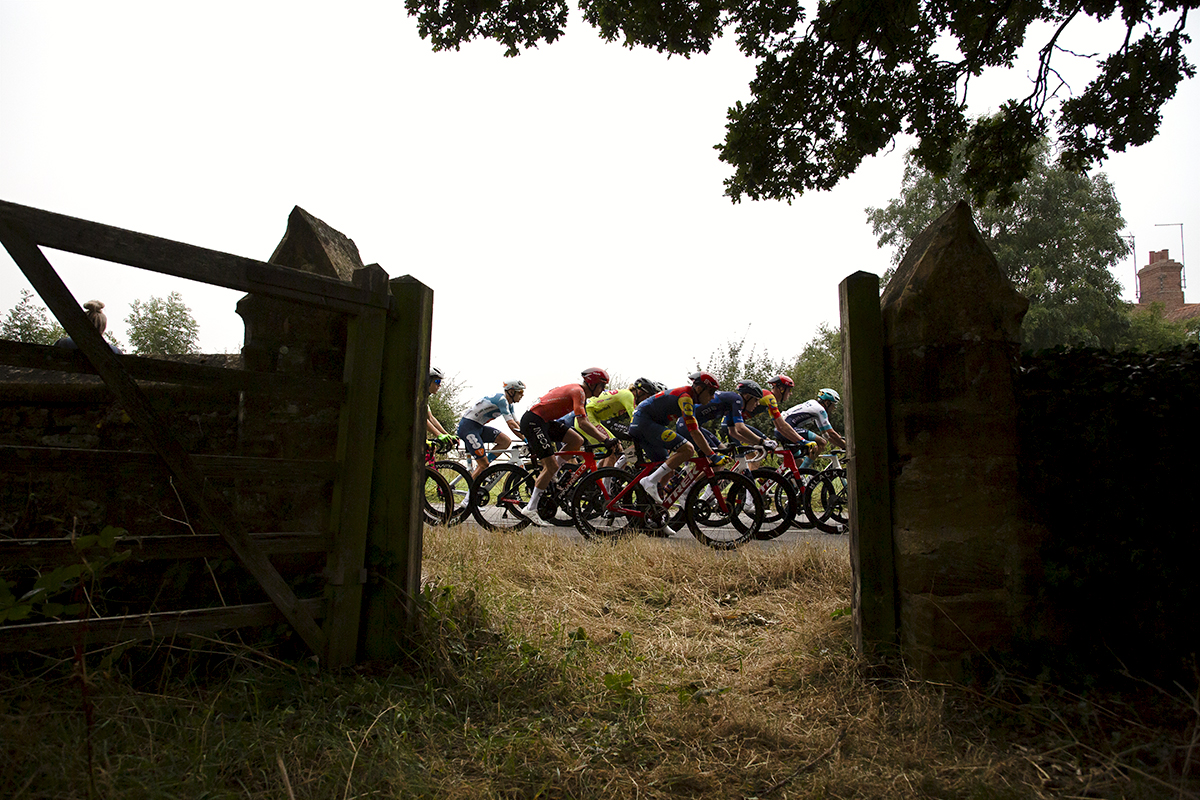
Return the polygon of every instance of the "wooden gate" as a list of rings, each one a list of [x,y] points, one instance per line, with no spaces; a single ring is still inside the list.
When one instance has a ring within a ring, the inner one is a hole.
[[[427,369],[432,292],[409,277],[392,282],[404,296],[404,314],[378,264],[357,271],[352,284],[266,263],[0,201],[0,241],[80,351],[0,341],[0,364],[98,374],[154,452],[105,452],[76,448],[2,447],[0,454],[7,468],[70,472],[98,462],[132,475],[165,467],[200,536],[138,536],[133,558],[184,558],[233,553],[270,599],[267,603],[0,627],[0,652],[74,644],[84,630],[89,642],[132,640],[286,621],[329,667],[351,663],[359,657],[369,525],[372,512],[393,538],[378,545],[402,551],[408,564],[390,582],[401,586],[400,616],[413,613],[411,598],[419,581],[420,533],[417,473],[424,468],[414,442],[389,455],[392,481],[372,494],[385,351],[400,351],[399,371],[387,378],[389,392],[409,399],[385,411],[383,427],[411,441],[423,413],[424,374]],[[116,354],[105,343],[40,248],[51,248],[346,315],[348,332],[343,379],[225,369]],[[332,461],[194,455],[181,444],[171,420],[151,403],[138,380],[223,388],[249,394],[331,398],[340,404],[336,456]],[[329,530],[249,533],[227,500],[206,480],[222,476],[242,479],[290,477],[333,480]],[[326,583],[321,597],[300,599],[271,562],[271,554],[327,552]],[[73,557],[69,541],[0,541],[0,563],[52,564]],[[388,335],[404,338],[389,347]]]

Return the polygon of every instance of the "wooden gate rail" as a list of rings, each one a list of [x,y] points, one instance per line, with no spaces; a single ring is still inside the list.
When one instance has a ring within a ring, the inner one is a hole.
[[[16,231],[22,231],[32,244],[227,288],[356,315],[366,307],[389,308],[391,303],[388,295],[379,293],[376,286],[361,288],[338,280],[229,254],[7,202],[0,201],[0,220]]]
[[[42,348],[4,346],[6,353],[26,366],[98,373],[172,475],[177,492],[195,508],[204,526],[217,532],[311,649],[335,666],[353,661],[356,654],[373,460],[386,316],[393,304],[384,271],[376,265],[356,271],[354,285],[295,270],[0,201],[0,241],[83,354],[54,354]],[[299,382],[292,378],[114,355],[41,251],[43,246],[350,315],[343,383],[328,394],[344,393],[339,425],[331,523],[333,542],[327,569],[329,580],[324,630],[315,623],[313,603],[299,600],[268,559],[266,550],[245,530],[223,497],[205,481],[204,459],[188,455],[134,379],[180,381],[241,391],[259,391],[276,382],[294,390]],[[169,612],[196,625],[223,624],[220,608],[202,612]],[[43,452],[30,456],[52,462],[68,458],[61,453]],[[87,631],[107,630],[108,620],[89,620]],[[6,626],[3,638],[9,639],[17,629]]]
[[[122,616],[81,620],[34,623],[3,628],[4,635],[0,640],[0,652],[14,652],[69,647],[77,644],[81,636],[85,636],[88,643],[113,643],[196,634],[204,634],[232,628],[269,625],[285,622],[285,617],[273,603],[257,603],[217,608]],[[309,615],[315,618],[324,616],[325,601],[319,599],[299,600],[299,606]]]
[[[342,382],[303,374],[257,372],[194,364],[130,355],[125,355],[121,360],[127,371],[137,380],[160,382],[199,387],[213,390],[243,391],[268,396],[301,396],[307,399],[343,402],[346,396],[346,385]],[[58,347],[0,340],[0,363],[18,367],[79,374],[96,374],[96,370],[81,352]]]
[[[119,538],[115,546],[115,552],[130,551],[129,561],[172,560],[202,558],[230,558],[234,553],[221,537],[216,535],[202,535],[175,534],[171,535],[139,535]],[[80,563],[80,554],[70,539],[14,539],[0,541],[0,561],[8,566],[29,565],[58,566]],[[304,554],[328,552],[332,543],[332,536],[320,533],[306,533],[250,533],[251,540],[264,552],[270,555]],[[0,636],[0,650],[4,649],[3,636]]]

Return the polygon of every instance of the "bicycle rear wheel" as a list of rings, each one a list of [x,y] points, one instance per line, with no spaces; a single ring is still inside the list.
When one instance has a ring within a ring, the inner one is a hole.
[[[454,525],[463,522],[471,513],[470,505],[472,481],[471,472],[464,466],[456,461],[444,460],[438,460],[434,465],[438,472],[448,482],[453,494],[453,504],[450,518],[448,524]]]
[[[762,497],[764,518],[754,538],[761,540],[774,539],[780,535],[792,524],[798,508],[798,498],[794,486],[784,475],[771,468],[760,468],[752,471],[752,475]]]
[[[480,474],[473,487],[471,513],[481,526],[489,530],[519,530],[529,525],[530,521],[519,512],[528,503],[533,487],[534,477],[522,467],[506,463],[491,465]]]
[[[425,524],[438,526],[447,524],[451,517],[453,498],[453,494],[449,485],[441,475],[432,469],[427,467],[422,508],[422,514]]]
[[[809,484],[809,491],[805,499],[807,512],[810,518],[818,529],[824,532],[838,534],[848,532],[848,486],[845,469],[836,469],[823,471]]]
[[[624,470],[613,468],[603,468],[585,476],[575,485],[571,497],[571,509],[577,529],[587,539],[610,538],[624,534],[632,519],[623,512],[631,507],[632,498],[628,495],[618,504],[612,500],[626,488],[634,476]]]
[[[763,519],[763,500],[752,479],[737,473],[722,471],[698,481],[689,492],[685,505],[686,517],[689,529],[697,540],[715,549],[732,549],[754,537]]]

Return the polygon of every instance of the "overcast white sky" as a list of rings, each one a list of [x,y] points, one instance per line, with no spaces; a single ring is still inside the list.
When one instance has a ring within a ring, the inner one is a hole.
[[[726,107],[747,95],[754,66],[723,40],[711,55],[686,60],[604,44],[577,18],[558,44],[505,60],[498,45],[478,42],[457,53],[432,53],[398,0],[383,2],[59,2],[0,0],[0,198],[265,261],[283,234],[290,209],[297,204],[354,239],[366,263],[378,262],[393,276],[411,274],[435,290],[433,362],[467,384],[466,400],[490,393],[511,376],[526,380],[532,397],[577,378],[580,368],[597,364],[627,378],[643,375],[675,385],[726,341],[744,336],[777,358],[797,355],[820,322],[837,323],[837,283],[856,270],[886,270],[890,253],[876,249],[863,209],[884,204],[899,191],[905,141],[829,193],[806,195],[795,203],[730,203],[721,193],[728,170],[712,149],[723,137]],[[1200,84],[1192,79],[1168,106],[1156,141],[1106,162],[1143,266],[1149,250],[1181,251],[1180,227],[1200,254]],[[180,291],[196,316],[205,352],[235,352],[244,337],[234,292],[57,253],[48,254],[79,301],[103,299],[113,332],[124,342],[129,301]],[[981,113],[1011,92],[1025,92],[1025,67],[972,84],[972,112]],[[0,250],[0,314],[13,306],[28,283]],[[1118,270],[1132,300],[1134,264]],[[1075,40],[1074,50],[1099,49],[1091,42]],[[1190,59],[1200,63],[1200,46],[1189,46]]]

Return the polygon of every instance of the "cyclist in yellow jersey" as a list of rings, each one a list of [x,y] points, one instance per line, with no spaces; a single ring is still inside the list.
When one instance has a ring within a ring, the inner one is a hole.
[[[657,393],[657,384],[642,376],[626,389],[615,390],[587,400],[585,407],[587,420],[613,438],[630,442],[628,424],[639,403]],[[585,431],[577,417],[574,421],[574,428],[590,443],[594,444],[598,441]],[[613,452],[599,463],[602,467],[616,465],[620,452]]]

